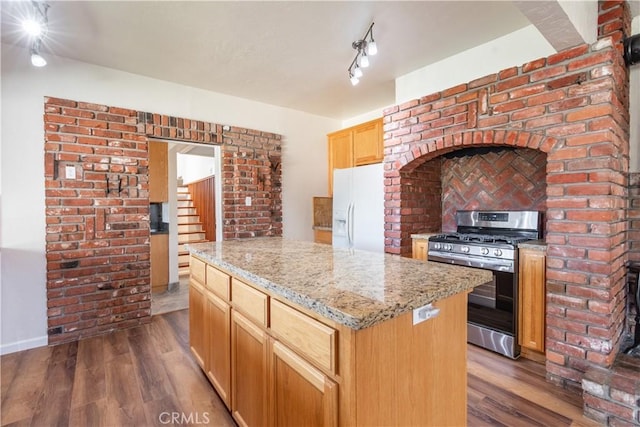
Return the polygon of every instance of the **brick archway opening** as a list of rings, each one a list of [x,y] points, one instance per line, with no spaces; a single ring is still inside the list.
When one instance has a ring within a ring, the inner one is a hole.
[[[546,211],[547,172],[547,154],[557,142],[554,138],[545,138],[528,132],[518,131],[498,131],[488,130],[463,132],[420,145],[397,160],[395,164],[398,169],[393,173],[387,173],[386,195],[385,212],[387,231],[385,235],[387,252],[409,256],[411,252],[411,234],[422,232],[455,231],[455,211],[462,209],[528,209]]]

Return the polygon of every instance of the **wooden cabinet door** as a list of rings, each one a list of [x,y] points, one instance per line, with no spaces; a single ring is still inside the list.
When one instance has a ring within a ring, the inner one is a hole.
[[[149,141],[149,164],[148,168],[149,178],[149,201],[155,203],[168,202],[168,147],[166,143],[161,142]]]
[[[204,287],[191,279],[189,290],[189,326],[190,348],[195,357],[198,364],[204,369],[205,365],[206,338],[205,331],[205,310],[206,306],[205,301],[205,292]]]
[[[521,346],[541,352],[545,352],[545,287],[546,277],[545,273],[546,265],[546,257],[543,251],[522,249],[519,252],[519,342]]]
[[[334,133],[328,135],[329,169],[329,194],[332,195],[333,188],[332,183],[334,169],[348,168],[354,166],[353,159],[353,142],[351,129]]]
[[[413,239],[412,244],[412,258],[421,260],[425,261],[427,260],[428,244],[428,240],[417,239]]]
[[[338,419],[338,386],[320,371],[300,357],[282,343],[273,341],[272,364],[273,385],[272,393],[273,426],[336,426]]]
[[[205,373],[217,391],[227,408],[231,409],[231,350],[231,309],[229,304],[210,291],[206,291],[206,329],[207,333],[206,368]]]
[[[382,162],[383,156],[382,119],[378,119],[355,127],[353,130],[354,164],[356,166]]]
[[[317,243],[332,244],[332,234],[331,230],[314,230],[314,242]]]
[[[152,292],[162,292],[167,290],[169,279],[169,270],[168,263],[169,259],[168,240],[168,234],[152,234],[150,237],[150,267]]]
[[[232,348],[231,352],[232,358],[231,366],[232,370],[232,415],[240,426],[263,426],[268,424],[267,414],[268,402],[267,386],[268,364],[268,337],[265,331],[237,311],[232,310]]]

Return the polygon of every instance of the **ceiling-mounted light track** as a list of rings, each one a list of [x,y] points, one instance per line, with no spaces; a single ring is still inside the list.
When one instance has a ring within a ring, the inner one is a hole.
[[[373,21],[362,39],[352,42],[352,46],[357,52],[353,60],[348,69],[348,72],[351,83],[355,86],[359,83],[359,78],[362,77],[362,68],[367,68],[370,64],[369,57],[377,55],[377,44],[374,39],[372,29],[374,24]]]

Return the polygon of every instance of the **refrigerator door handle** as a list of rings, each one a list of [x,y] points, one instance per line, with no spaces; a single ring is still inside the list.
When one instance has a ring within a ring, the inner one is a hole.
[[[353,214],[354,206],[353,202],[350,202],[348,206],[347,217],[347,235],[349,247],[353,247],[353,221],[354,219]]]

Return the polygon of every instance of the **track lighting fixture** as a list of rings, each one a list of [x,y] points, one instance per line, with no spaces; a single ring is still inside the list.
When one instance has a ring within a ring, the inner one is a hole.
[[[352,42],[352,46],[357,52],[348,70],[349,77],[351,82],[354,86],[358,84],[360,78],[363,74],[362,69],[369,67],[370,63],[369,57],[377,55],[377,45],[374,39],[372,30],[374,23],[371,24],[363,38]]]
[[[34,42],[31,49],[31,61],[32,65],[38,67],[42,67],[46,65],[47,63],[45,59],[40,54],[41,43],[41,39],[39,38],[34,41]]]
[[[41,56],[42,42],[46,36],[48,31],[48,18],[47,13],[50,6],[48,3],[32,0],[31,3],[33,7],[33,12],[31,16],[23,21],[22,26],[29,36],[33,39],[30,50],[31,62],[33,66],[42,67],[47,64],[46,60]]]

